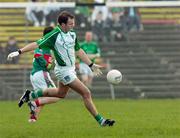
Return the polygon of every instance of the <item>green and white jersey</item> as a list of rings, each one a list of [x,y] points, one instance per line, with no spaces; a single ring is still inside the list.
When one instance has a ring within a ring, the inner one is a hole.
[[[74,66],[75,64],[75,51],[78,51],[80,48],[80,46],[77,39],[76,33],[74,31],[70,31],[66,33],[61,30],[60,26],[57,26],[54,30],[49,33],[37,41],[36,41],[40,48],[44,49],[49,48],[54,51],[54,55],[59,66]]]

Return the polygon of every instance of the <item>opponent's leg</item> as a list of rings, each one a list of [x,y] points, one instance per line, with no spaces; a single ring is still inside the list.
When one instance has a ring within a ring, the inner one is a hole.
[[[51,88],[56,88],[56,87],[53,81],[50,76],[49,72],[40,70],[41,71],[34,72],[36,73],[32,75],[31,73],[30,77],[31,83],[33,87],[34,90],[42,89]],[[31,111],[30,118],[30,119],[35,117],[37,118],[39,113],[40,113],[41,110],[43,105],[45,104],[49,104],[54,103],[60,100],[58,99],[60,98],[48,97],[42,97],[35,100],[36,101],[31,101],[32,104],[36,107],[37,107],[34,113],[36,114],[32,114],[32,113]]]
[[[30,109],[30,115],[29,122],[34,122],[38,119],[40,112],[45,104],[50,104],[58,102],[60,98],[50,97],[42,97],[40,98],[33,100],[35,101],[30,101],[28,104],[28,105]],[[31,108],[32,105],[34,108]]]
[[[43,97],[51,97],[64,98],[66,95],[69,89],[69,87],[64,85],[61,83],[59,83],[59,87],[57,88],[48,88],[43,90],[41,89],[34,91],[26,90],[20,99],[18,104],[20,108],[25,102],[29,102],[31,100],[38,99],[36,98]],[[42,103],[45,104],[47,104],[47,102]]]

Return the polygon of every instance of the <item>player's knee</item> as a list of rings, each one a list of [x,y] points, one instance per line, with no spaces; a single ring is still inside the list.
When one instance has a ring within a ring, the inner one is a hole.
[[[58,97],[61,98],[65,98],[67,93],[68,92],[65,92],[60,89],[56,90],[58,91]]]
[[[91,94],[90,91],[86,91],[88,92],[83,93],[83,95],[82,95],[84,99],[90,99],[91,98]]]
[[[58,96],[56,97],[61,98],[65,98],[67,96],[64,94],[58,94]]]

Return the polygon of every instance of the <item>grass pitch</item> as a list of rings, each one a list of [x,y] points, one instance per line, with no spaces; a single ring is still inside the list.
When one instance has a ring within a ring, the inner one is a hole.
[[[17,106],[17,102],[0,101],[0,138],[180,138],[180,99],[166,100],[135,100],[121,99],[113,101],[111,100],[96,100],[94,101],[100,113],[107,118],[112,118],[116,120],[116,124],[112,127],[101,127],[97,124],[95,120],[87,111],[83,105],[83,102],[80,100],[71,100],[67,99],[60,101],[56,104],[46,106],[41,113],[39,120],[35,123],[28,123],[28,109],[25,105],[20,110]]]

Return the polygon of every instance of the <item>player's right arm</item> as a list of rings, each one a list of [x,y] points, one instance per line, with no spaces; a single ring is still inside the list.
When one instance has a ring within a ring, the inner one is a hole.
[[[12,52],[8,55],[7,60],[12,60],[12,58],[13,58],[20,55],[20,54],[34,50],[37,48],[38,48],[38,44],[35,42],[33,42],[20,49],[18,51]]]
[[[45,48],[47,47],[51,49],[54,47],[54,44],[59,31],[57,27],[56,29],[55,29],[49,33],[44,36],[40,39],[35,42],[29,44],[22,48],[17,51],[13,52],[8,55],[7,60],[12,60],[12,58],[13,58],[20,55],[20,54],[30,51],[34,50],[39,47],[40,48]]]
[[[38,48],[38,44],[35,42],[33,42],[31,43],[20,49],[19,49],[21,52],[21,54],[27,52],[34,50],[37,48]]]

